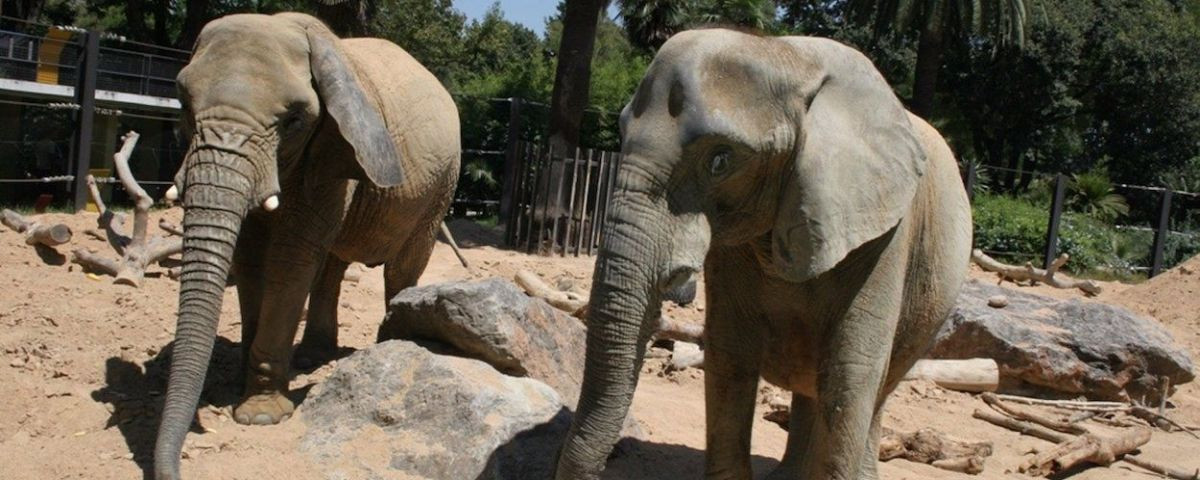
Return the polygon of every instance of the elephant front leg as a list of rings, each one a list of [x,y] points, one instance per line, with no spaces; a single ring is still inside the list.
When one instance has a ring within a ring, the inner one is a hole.
[[[337,354],[338,332],[337,312],[342,281],[349,264],[330,252],[326,258],[317,276],[309,295],[309,307],[303,337],[293,356],[293,363],[296,368],[303,369],[314,368],[335,358]]]
[[[705,344],[706,452],[706,479],[749,480],[752,474],[750,461],[751,437],[762,356],[761,315],[749,296],[742,293],[757,291],[758,278],[747,265],[747,258],[725,249],[712,251],[706,264],[706,296],[708,307],[704,337]]]
[[[249,353],[244,397],[234,412],[235,421],[245,424],[276,424],[288,417],[294,412],[294,404],[286,395],[288,388],[288,369],[292,346],[305,300],[321,262],[325,257],[328,243],[332,240],[331,236],[303,236],[306,230],[281,227],[269,251],[264,281],[264,294],[257,331]],[[309,225],[314,227],[324,222],[310,220]]]
[[[877,443],[878,430],[873,431],[881,389],[894,334],[895,316],[879,312],[894,312],[894,309],[869,310],[855,306],[839,324],[832,327],[834,331],[828,343],[829,353],[823,361],[818,380],[817,417],[810,430],[810,452],[803,462],[801,479],[858,479],[873,472],[862,469],[866,463],[875,461],[878,451],[867,451]]]

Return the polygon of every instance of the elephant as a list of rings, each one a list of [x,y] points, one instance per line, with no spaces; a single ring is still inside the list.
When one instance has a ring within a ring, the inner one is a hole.
[[[296,357],[327,360],[337,351],[337,309],[341,281],[350,261],[384,266],[386,299],[415,284],[429,262],[439,224],[447,211],[458,179],[461,150],[457,107],[436,78],[403,49],[382,39],[339,39],[314,17],[291,12],[273,15],[239,14],[216,19],[202,28],[191,60],[176,77],[190,145],[168,196],[183,205],[183,246],[177,326],[166,396],[155,449],[156,478],[178,478],[182,442],[193,419],[212,352],[228,274],[233,266],[240,310],[246,391],[233,413],[239,424],[274,424],[293,413],[294,403],[285,396],[292,346],[307,296],[307,323]]]
[[[869,59],[858,51],[831,40],[807,37],[768,37],[729,29],[713,28],[680,32],[662,46],[620,117],[623,155],[590,291],[585,373],[576,414],[558,457],[556,479],[595,479],[601,474],[632,400],[648,340],[657,327],[663,298],[703,270],[707,303],[705,330],[706,478],[751,479],[750,442],[759,379],[792,391],[792,415],[784,457],[768,479],[875,479],[881,408],[887,396],[930,344],[949,313],[967,273],[972,235],[970,208],[953,153],[936,129],[906,110]]]

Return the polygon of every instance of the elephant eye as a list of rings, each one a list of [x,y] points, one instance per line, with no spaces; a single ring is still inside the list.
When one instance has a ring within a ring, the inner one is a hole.
[[[731,154],[730,150],[726,148],[721,148],[715,152],[710,160],[709,170],[712,176],[719,176],[723,174],[728,170]]]

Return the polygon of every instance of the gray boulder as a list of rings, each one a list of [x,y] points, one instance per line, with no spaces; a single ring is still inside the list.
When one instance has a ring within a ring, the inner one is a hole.
[[[1157,404],[1161,391],[1160,376],[1168,377],[1172,386],[1194,380],[1192,361],[1185,350],[1176,345],[1169,333],[1154,320],[1139,316],[1122,308],[1095,302],[1075,299],[1064,301],[971,281],[965,284],[954,311],[940,332],[928,357],[945,359],[992,358],[1000,365],[1002,391],[1056,397],[1085,397],[1096,400],[1145,400]],[[989,297],[1005,295],[1009,302],[1001,308],[989,307]]]
[[[586,347],[586,329],[580,321],[538,299],[527,296],[519,287],[504,279],[491,278],[479,281],[442,283],[409,288],[402,291],[390,300],[387,314],[379,329],[378,340],[405,339],[425,345],[436,351],[478,359],[509,375],[525,376],[543,381],[559,393],[565,404],[573,408],[577,401],[582,380]]]
[[[331,375],[303,405],[303,417],[307,426],[301,446],[325,471],[327,478],[481,479],[496,480],[549,478],[559,441],[569,424],[569,416],[555,391],[537,380],[504,376],[489,365],[473,359],[437,355],[411,342],[389,341],[366,348],[340,361]]]

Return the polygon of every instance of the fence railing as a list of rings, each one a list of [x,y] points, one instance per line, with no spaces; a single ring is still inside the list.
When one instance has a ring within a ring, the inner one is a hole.
[[[1164,264],[1164,253],[1166,249],[1167,240],[1170,235],[1188,235],[1187,233],[1170,231],[1170,222],[1176,199],[1182,197],[1200,197],[1198,193],[1176,191],[1164,188],[1137,185],[1115,184],[1117,188],[1158,194],[1153,227],[1144,227],[1129,225],[1114,225],[1116,229],[1149,231],[1153,233],[1149,265],[1140,269],[1146,271],[1151,278],[1170,266]],[[985,165],[984,168],[1011,171],[1023,175],[1034,175],[1053,179],[1043,255],[1030,255],[1026,252],[986,252],[1030,257],[1040,256],[1043,267],[1047,268],[1058,255],[1060,226],[1066,202],[1066,195],[1070,177],[1064,174],[1050,174],[1027,170],[1017,170]],[[973,162],[965,161],[962,176],[968,195],[973,199],[975,189],[978,178],[977,165]]]
[[[519,160],[514,176],[515,182],[509,186],[514,192],[514,203],[506,224],[505,238],[508,245],[526,252],[548,255],[592,255],[599,246],[615,179],[622,158],[620,153],[589,149],[577,149],[565,156],[550,155],[549,149],[529,142],[519,142],[515,145]]]

